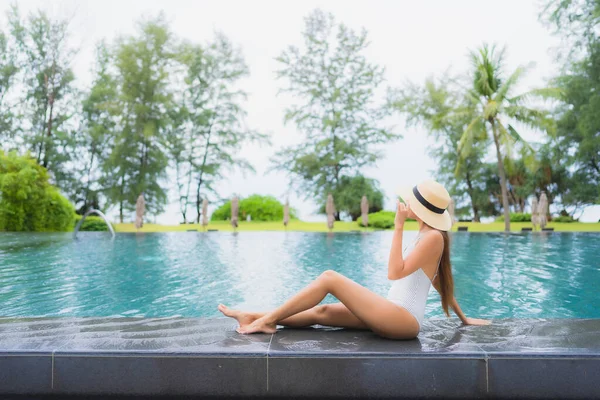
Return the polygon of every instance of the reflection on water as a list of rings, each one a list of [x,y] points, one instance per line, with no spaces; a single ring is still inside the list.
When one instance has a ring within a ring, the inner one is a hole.
[[[196,317],[217,315],[216,306],[219,302],[252,310],[264,310],[274,307],[309,283],[324,270],[333,269],[385,296],[389,287],[386,271],[392,232],[326,234],[318,233],[283,232],[122,234],[110,241],[105,234],[82,232],[79,240],[74,241],[70,234],[0,234],[0,288],[1,316],[137,316],[152,317],[175,316]],[[559,318],[563,317],[600,318],[600,236],[588,233],[519,234],[509,235],[457,233],[452,236],[452,255],[456,296],[466,314],[486,318]],[[426,310],[427,317],[443,317],[439,296],[432,289]],[[411,240],[417,232],[405,232],[405,241]],[[337,301],[329,295],[325,302]]]

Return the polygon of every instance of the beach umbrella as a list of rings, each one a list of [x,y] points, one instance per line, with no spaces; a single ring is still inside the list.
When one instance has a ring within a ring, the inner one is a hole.
[[[202,207],[202,225],[205,230],[208,223],[208,201],[206,198],[203,200]]]
[[[334,218],[335,209],[334,202],[332,194],[329,194],[327,198],[326,207],[327,220],[327,224],[329,229],[332,230],[334,226],[335,216]]]
[[[365,227],[369,226],[368,225],[368,218],[369,204],[366,196],[363,196],[361,200],[361,209],[362,225]]]
[[[232,200],[231,201],[231,224],[234,229],[238,227],[238,223],[239,205],[239,201],[237,196],[234,196]]]
[[[290,218],[289,211],[289,200],[286,199],[286,202],[284,206],[284,212],[283,223],[286,228],[287,226]]]
[[[537,196],[534,195],[534,197],[531,204],[531,221],[534,229],[536,229],[539,224],[538,202]]]
[[[548,208],[549,206],[547,197],[545,192],[542,192],[539,200],[538,209],[538,219],[541,230],[542,229],[547,225]]]
[[[448,212],[450,215],[452,224],[454,224],[456,222],[455,215],[455,204],[452,198],[451,197],[448,207]]]
[[[144,193],[140,194],[136,202],[136,213],[135,226],[138,230],[142,228],[143,224],[143,218],[145,211],[145,202],[144,198],[142,194]]]

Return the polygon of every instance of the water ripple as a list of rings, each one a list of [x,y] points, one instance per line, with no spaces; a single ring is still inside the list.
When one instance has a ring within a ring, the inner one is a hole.
[[[10,317],[56,316],[83,317],[212,317],[218,315],[215,306],[221,302],[237,307],[263,311],[276,306],[328,269],[335,270],[385,296],[389,287],[386,270],[392,232],[332,234],[291,232],[187,233],[120,234],[112,241],[104,233],[82,233],[79,240],[73,240],[70,234],[0,234],[0,297],[3,307],[0,315]],[[533,234],[480,234],[460,233],[453,236],[452,255],[456,297],[466,314],[486,318],[600,318],[600,262],[600,238],[597,234],[575,233]],[[432,289],[426,309],[427,317],[443,317],[439,295]],[[406,240],[410,240],[416,232],[406,232]],[[329,295],[325,302],[337,301]]]

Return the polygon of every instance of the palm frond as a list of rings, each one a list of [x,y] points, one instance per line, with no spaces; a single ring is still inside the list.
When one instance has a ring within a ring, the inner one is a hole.
[[[462,169],[464,157],[458,157],[456,165],[454,172],[455,177],[459,177]]]
[[[504,107],[504,112],[510,117],[530,128],[544,131],[551,136],[554,136],[556,129],[556,122],[548,111],[516,105],[512,105]]]
[[[471,57],[474,71],[473,78],[474,87],[477,93],[490,99],[498,89],[501,79],[500,75],[502,70],[504,47],[497,53],[495,44],[491,46],[485,44],[476,51],[471,53]]]
[[[504,148],[505,156],[512,161],[515,148],[514,149],[515,144],[519,144],[521,156],[526,166],[530,171],[534,172],[539,168],[539,164],[535,156],[537,151],[524,139],[512,125],[508,124],[508,129],[499,121],[497,121],[500,133],[501,133],[500,138]]]
[[[476,114],[472,107],[462,107],[454,109],[451,113],[447,114],[449,115],[449,119],[458,121],[459,120],[463,120],[468,118],[471,122],[473,120],[473,116]]]
[[[512,88],[517,84],[520,79],[532,66],[532,64],[526,66],[520,66],[511,74],[507,80],[503,82],[494,96],[494,100],[499,103],[503,102],[505,98]]]
[[[555,87],[551,87],[547,88],[540,88],[534,89],[513,97],[507,99],[509,103],[517,105],[534,98],[538,99],[551,100],[561,100],[564,94],[562,89]]]
[[[475,138],[479,136],[480,130],[483,125],[481,117],[477,117],[472,120],[463,133],[459,141],[457,149],[459,157],[464,157],[468,156]]]
[[[513,136],[509,133],[502,123],[498,120],[495,121],[497,125],[499,133],[499,141],[502,146],[504,150],[503,152],[505,157],[512,159],[513,150],[514,144],[515,146],[516,141]]]
[[[508,124],[508,133],[514,140],[514,141],[519,143],[532,152],[534,152],[534,150],[532,146],[524,139],[522,137],[516,130],[512,125]],[[504,126],[500,123],[499,123],[502,127]]]

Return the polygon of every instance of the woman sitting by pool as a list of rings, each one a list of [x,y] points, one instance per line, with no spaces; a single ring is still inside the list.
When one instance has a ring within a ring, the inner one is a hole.
[[[382,297],[348,278],[334,271],[326,271],[310,284],[278,308],[268,313],[253,313],[233,310],[221,304],[217,307],[223,314],[236,319],[239,324],[238,332],[246,334],[259,332],[274,333],[278,324],[289,327],[305,327],[317,324],[328,326],[370,330],[383,337],[394,339],[411,339],[417,337],[423,320],[426,302],[431,285],[440,293],[443,310],[448,317],[450,306],[465,325],[488,325],[491,321],[466,317],[460,308],[453,294],[453,280],[451,268],[448,231],[453,223],[447,209],[450,202],[450,196],[443,186],[434,181],[424,181],[413,188],[399,189],[398,194],[407,204],[398,201],[394,232],[388,266],[388,279],[393,281],[387,297]],[[404,222],[408,218],[413,218],[419,222],[419,231],[414,241],[402,252]],[[334,295],[341,303],[318,305],[328,293]]]

